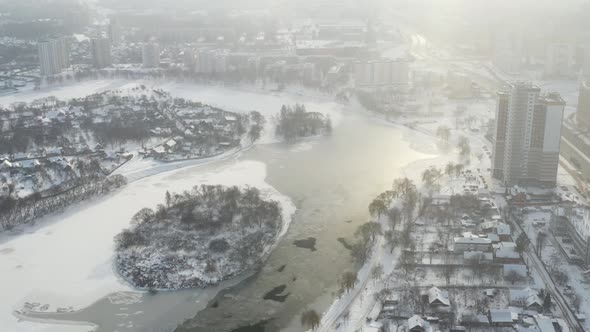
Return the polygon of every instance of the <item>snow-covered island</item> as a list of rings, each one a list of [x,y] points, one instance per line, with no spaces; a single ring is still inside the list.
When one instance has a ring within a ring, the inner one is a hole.
[[[132,226],[116,236],[116,269],[123,277],[136,287],[151,289],[179,289],[209,286],[238,275],[259,265],[265,259],[280,233],[282,220],[282,209],[276,201],[266,201],[262,199],[260,191],[254,187],[245,188],[203,185],[181,194],[166,193],[165,205],[161,204],[154,210],[147,208],[141,209],[132,219]]]
[[[276,119],[276,125],[275,134],[286,141],[291,142],[301,138],[313,136],[329,134],[332,130],[332,126],[330,117],[317,112],[308,112],[304,105],[297,104],[293,106],[283,105]]]

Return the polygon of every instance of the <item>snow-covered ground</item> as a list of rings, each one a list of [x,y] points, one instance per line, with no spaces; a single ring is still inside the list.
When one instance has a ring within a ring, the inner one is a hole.
[[[0,325],[3,331],[87,331],[88,327],[57,326],[18,321],[12,311],[22,309],[25,302],[44,304],[49,304],[48,311],[55,311],[60,308],[80,309],[113,292],[130,290],[129,286],[117,277],[113,269],[113,237],[129,225],[129,221],[133,214],[143,207],[154,207],[162,201],[165,191],[179,192],[200,184],[216,184],[246,186],[255,186],[261,189],[264,198],[276,200],[282,205],[286,226],[296,208],[289,199],[264,182],[267,170],[263,163],[252,161],[241,161],[210,170],[199,166],[180,169],[143,178],[130,184],[122,190],[102,199],[75,206],[62,213],[44,218],[34,226],[25,226],[16,231],[0,235],[0,274],[3,282],[0,286],[2,297],[0,304]]]
[[[282,105],[287,104],[304,104],[308,111],[318,112],[330,116],[333,127],[337,126],[341,118],[340,105],[333,102],[332,97],[328,97],[308,91],[303,92],[296,89],[289,89],[284,92],[273,92],[253,87],[224,87],[214,85],[210,86],[171,82],[163,84],[146,81],[145,85],[171,92],[173,96],[199,101],[203,101],[212,106],[218,107],[231,112],[248,112],[254,110],[259,111],[267,120],[264,132],[259,142],[263,144],[277,142],[274,133],[274,124],[273,117],[278,114]]]
[[[435,166],[443,169],[448,162],[461,163],[465,161],[457,155],[455,147],[459,136],[466,136],[470,141],[471,151],[469,164],[464,167],[471,170],[476,174],[484,174],[485,178],[489,180],[486,169],[490,167],[490,158],[485,153],[484,146],[490,147],[489,143],[483,137],[483,133],[474,133],[464,128],[454,129],[455,119],[451,116],[453,107],[446,107],[447,118],[425,119],[416,118],[388,122],[393,126],[412,124],[415,130],[408,130],[404,132],[404,139],[410,142],[413,149],[431,155],[431,158],[422,159],[411,163],[403,168],[404,175],[419,185],[422,172],[431,166]],[[374,294],[382,290],[389,281],[399,279],[390,276],[394,273],[399,253],[396,249],[392,255],[380,237],[375,247],[374,254],[371,258],[358,272],[358,278],[359,282],[355,288],[334,301],[331,305],[322,315],[322,324],[317,331],[378,331],[378,328],[368,326],[365,319],[371,315],[371,311],[376,303]],[[470,115],[478,117],[479,122],[483,122],[490,118],[490,102],[485,100],[470,104],[463,118]],[[451,128],[451,136],[446,149],[440,147],[441,142],[436,136],[436,129],[441,125],[446,125]],[[444,178],[443,191],[448,190],[458,193],[462,193],[463,180],[451,178]],[[385,278],[376,281],[370,280],[369,272],[378,262],[383,265]],[[440,275],[431,275],[423,282],[427,285],[442,283]],[[461,276],[464,284],[468,284],[467,277]],[[341,318],[344,313],[347,319]]]
[[[178,192],[199,184],[248,185],[262,189],[263,194],[281,203],[286,221],[290,221],[295,208],[291,201],[264,182],[266,170],[263,163],[251,161],[232,162],[221,168],[208,168],[201,164],[228,159],[241,155],[239,150],[233,150],[213,158],[165,163],[135,158],[115,172],[126,176],[131,183],[122,190],[104,198],[74,206],[62,213],[45,217],[32,225],[22,227],[9,233],[0,234],[0,273],[4,282],[0,289],[3,295],[0,304],[0,326],[7,331],[88,331],[88,326],[67,326],[21,321],[13,314],[13,310],[21,310],[26,302],[37,304],[35,311],[47,304],[49,313],[60,308],[77,310],[86,306],[104,296],[114,292],[130,290],[129,286],[115,275],[112,264],[113,250],[113,237],[128,226],[131,216],[142,207],[153,207],[162,201],[165,191]],[[332,97],[292,88],[284,92],[270,92],[259,87],[229,87],[155,81],[95,80],[68,84],[37,90],[27,90],[17,94],[0,97],[0,105],[7,106],[15,102],[28,102],[50,96],[67,99],[83,96],[107,90],[126,89],[142,84],[154,89],[161,88],[175,96],[190,99],[237,112],[260,111],[267,119],[267,125],[259,144],[276,142],[272,117],[279,112],[282,104],[304,103],[309,111],[316,111],[330,116],[334,128],[339,124],[342,107],[332,101]],[[303,140],[293,146],[293,152],[310,150],[314,144],[313,140]],[[281,232],[281,236],[288,230],[286,225]]]
[[[282,105],[305,104],[307,110],[330,116],[333,128],[337,126],[341,118],[340,105],[334,102],[332,96],[301,89],[296,87],[287,89],[283,92],[277,92],[257,86],[235,86],[207,85],[185,82],[175,82],[155,80],[133,80],[116,79],[114,80],[93,80],[68,83],[39,90],[27,90],[20,93],[0,97],[0,105],[7,106],[15,102],[28,102],[45,97],[54,96],[61,100],[75,98],[109,90],[121,89],[128,90],[140,85],[144,85],[150,89],[161,89],[171,93],[172,97],[178,97],[202,102],[209,105],[221,108],[228,111],[240,113],[247,113],[254,110],[258,111],[267,118],[265,129],[261,138],[257,143],[262,144],[278,142],[274,134],[274,122],[272,117],[278,114]]]

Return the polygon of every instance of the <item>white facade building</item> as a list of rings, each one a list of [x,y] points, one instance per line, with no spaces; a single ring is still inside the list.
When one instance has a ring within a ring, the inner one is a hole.
[[[547,44],[545,62],[545,76],[550,77],[565,77],[573,75],[574,51],[573,46],[567,43],[552,43],[548,45]]]
[[[211,49],[199,49],[196,62],[196,71],[200,73],[206,74],[217,73],[224,73],[228,71],[228,54],[225,50]]]
[[[584,49],[583,71],[583,75],[584,75],[586,79],[590,79],[590,46]]]
[[[110,40],[106,38],[95,38],[91,40],[91,49],[93,64],[95,68],[103,68],[108,67],[112,65],[111,46]]]
[[[192,48],[188,48],[183,51],[183,61],[185,68],[189,69],[190,70],[194,69],[195,63],[195,52]]]
[[[149,42],[143,45],[142,48],[142,63],[144,68],[158,68],[160,64],[160,49],[158,44]]]
[[[498,27],[494,33],[493,44],[493,51],[492,60],[495,66],[501,70],[508,73],[516,73],[520,72],[524,52],[523,41],[523,33],[521,29],[509,27]]]
[[[405,60],[376,60],[372,61],[356,62],[354,65],[354,75],[356,88],[396,87],[405,88],[409,83],[409,63]]]
[[[122,30],[120,25],[119,22],[114,19],[111,19],[111,20],[108,27],[108,37],[110,41],[111,45],[117,45],[121,43],[122,39]]]
[[[38,50],[40,65],[40,73],[44,76],[49,76],[58,74],[70,66],[69,53],[67,42],[64,38],[52,38],[38,42]]]
[[[561,97],[556,93],[541,95],[539,88],[529,83],[519,82],[510,85],[509,90],[498,93],[498,102],[492,165],[494,177],[502,179],[507,186],[518,185],[531,185],[554,186],[556,181],[561,139],[561,128],[565,103]]]

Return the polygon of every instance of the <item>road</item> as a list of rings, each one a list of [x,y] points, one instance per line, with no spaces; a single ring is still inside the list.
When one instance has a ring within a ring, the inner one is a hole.
[[[370,274],[371,270],[376,264],[380,263],[383,255],[383,251],[387,250],[384,245],[384,241],[383,236],[378,236],[376,243],[374,245],[372,254],[368,261],[358,272],[357,276],[359,280],[354,289],[345,294],[339,299],[331,305],[329,309],[322,318],[320,326],[314,332],[327,332],[335,330],[335,325],[339,318],[345,313],[358,297],[365,289],[370,279]]]
[[[536,249],[531,243],[525,252],[526,262],[529,268],[533,268],[545,283],[546,289],[550,291],[552,300],[560,310],[562,314],[562,318],[566,321],[571,331],[584,331],[583,327],[577,319],[574,313],[561,293],[547,270],[540,257],[536,253]],[[510,220],[514,227],[512,228],[519,230],[518,234],[515,234],[516,237],[524,231],[521,226],[516,223],[510,217]]]

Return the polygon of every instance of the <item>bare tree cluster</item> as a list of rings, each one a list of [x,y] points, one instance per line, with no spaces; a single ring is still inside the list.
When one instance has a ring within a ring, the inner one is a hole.
[[[125,185],[127,181],[122,175],[115,175],[105,178],[89,178],[79,179],[75,185],[66,190],[44,197],[39,194],[32,195],[21,199],[7,198],[0,203],[0,230],[9,229],[18,225],[30,222],[47,214],[61,210],[68,206],[82,201],[92,197],[110,192]]]

